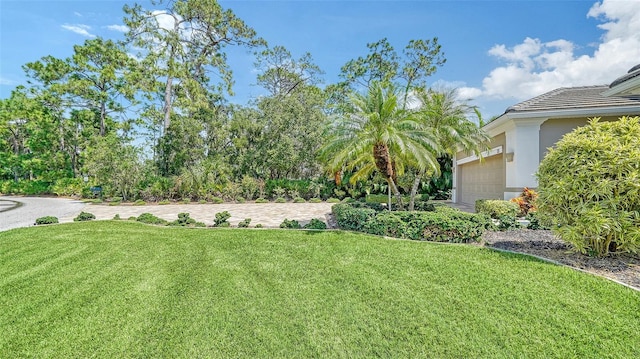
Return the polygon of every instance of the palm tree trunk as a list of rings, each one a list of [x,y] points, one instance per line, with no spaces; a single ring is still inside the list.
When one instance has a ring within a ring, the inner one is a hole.
[[[397,200],[399,210],[403,210],[404,206],[403,207],[402,197],[392,177],[388,177],[387,180],[392,191]]]
[[[408,211],[413,211],[415,207],[415,200],[421,179],[426,171],[422,170],[416,175],[416,176],[412,185],[410,196],[410,201]]]

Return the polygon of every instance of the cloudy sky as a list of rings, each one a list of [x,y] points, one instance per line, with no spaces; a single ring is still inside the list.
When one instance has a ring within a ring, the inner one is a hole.
[[[231,9],[272,45],[283,45],[297,57],[309,51],[316,62],[325,72],[325,84],[337,81],[340,67],[349,60],[366,54],[366,44],[386,37],[399,51],[411,39],[438,37],[448,62],[431,78],[431,85],[457,87],[463,97],[471,98],[487,118],[502,113],[508,106],[559,87],[608,84],[640,62],[640,0],[490,1],[429,1],[344,1],[248,1],[221,1],[223,7]],[[14,87],[25,82],[22,65],[48,55],[66,57],[71,55],[73,45],[98,36],[121,40],[124,31],[122,6],[133,1],[109,0],[82,1],[70,0],[33,1],[29,0],[1,0],[0,5],[0,98],[7,98]],[[241,49],[228,49],[229,59],[234,71],[236,97],[231,100],[241,104],[263,92],[256,83],[252,55]],[[137,1],[146,8],[152,8],[151,2]]]

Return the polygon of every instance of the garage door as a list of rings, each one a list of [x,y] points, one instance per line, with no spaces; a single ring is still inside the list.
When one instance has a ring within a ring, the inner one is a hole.
[[[460,196],[460,202],[473,205],[477,199],[504,199],[504,165],[502,153],[491,157],[486,157],[483,162],[477,161],[467,163],[459,166],[460,176],[460,182],[457,186]]]

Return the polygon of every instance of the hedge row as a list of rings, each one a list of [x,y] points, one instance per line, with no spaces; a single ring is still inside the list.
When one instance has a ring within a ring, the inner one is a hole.
[[[467,213],[445,206],[435,207],[434,211],[420,212],[410,212],[402,211],[390,212],[386,211],[380,212],[362,205],[346,204],[337,204],[332,207],[332,211],[336,219],[338,225],[341,229],[357,231],[376,235],[380,235],[417,240],[421,240],[441,242],[469,242],[478,241],[486,229],[492,226],[489,216]]]

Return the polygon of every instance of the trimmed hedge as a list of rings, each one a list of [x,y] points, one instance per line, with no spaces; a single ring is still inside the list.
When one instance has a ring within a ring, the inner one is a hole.
[[[358,231],[371,234],[418,240],[442,242],[470,242],[479,241],[485,230],[493,226],[488,216],[463,212],[455,209],[444,206],[435,207],[435,211],[425,212],[408,212],[404,211],[390,212],[386,211],[378,212],[361,204],[354,205],[350,204],[333,205],[332,210],[338,225],[341,229]]]
[[[510,201],[502,200],[488,200],[482,199],[475,202],[475,212],[481,214],[485,214],[495,219],[499,219],[504,216],[507,216],[515,218],[519,212],[520,208],[518,204]]]
[[[54,224],[59,223],[59,221],[57,217],[53,216],[44,216],[46,217],[41,217],[36,219],[35,224],[36,225]]]

